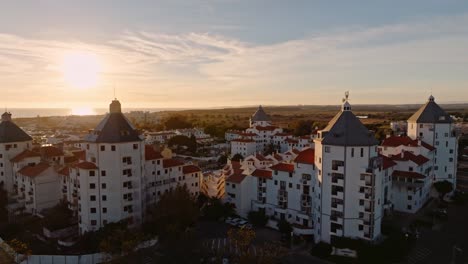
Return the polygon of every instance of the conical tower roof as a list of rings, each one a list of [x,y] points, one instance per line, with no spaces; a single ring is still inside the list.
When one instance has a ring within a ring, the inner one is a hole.
[[[431,95],[428,100],[426,104],[425,104],[407,120],[410,122],[425,123],[452,123],[452,120],[449,114],[448,114],[435,102],[435,98]]]
[[[271,121],[271,117],[267,114],[266,113],[261,105],[260,105],[255,113],[252,115],[251,120],[251,121],[255,122],[264,121]]]
[[[106,116],[96,127],[91,133],[86,136],[85,140],[89,142],[102,143],[117,143],[126,142],[143,141],[139,133],[129,120],[125,117],[121,111],[121,106],[119,101],[115,99],[110,105],[110,112]]]
[[[11,117],[11,113],[7,112],[5,112],[2,116],[2,120],[0,124],[0,143],[18,142],[31,141],[32,141],[32,138],[23,130],[14,123],[12,121]]]
[[[348,101],[348,92],[342,106],[341,110],[329,123],[322,131],[322,136],[319,140],[325,145],[348,146],[369,146],[378,145],[378,142],[373,133],[367,129],[353,113],[351,110],[351,106]]]

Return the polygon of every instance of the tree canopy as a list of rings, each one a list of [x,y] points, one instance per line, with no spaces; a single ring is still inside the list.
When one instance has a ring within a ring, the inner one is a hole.
[[[436,189],[440,196],[440,198],[443,198],[445,195],[453,190],[453,184],[446,180],[443,181],[439,181],[434,183],[434,188]]]
[[[178,146],[178,147],[185,146],[189,152],[193,153],[196,152],[197,148],[197,143],[195,138],[193,137],[189,137],[182,135],[177,135],[168,140],[168,145],[169,147]]]
[[[238,153],[234,155],[231,159],[233,161],[237,161],[237,162],[245,158],[240,154]]]
[[[169,116],[164,122],[165,128],[170,130],[175,129],[193,128],[193,124],[189,121],[188,121],[186,117],[181,115],[171,115],[173,116]]]

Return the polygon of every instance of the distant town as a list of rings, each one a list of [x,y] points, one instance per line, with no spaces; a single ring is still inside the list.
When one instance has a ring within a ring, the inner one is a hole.
[[[467,218],[468,165],[467,110],[462,108],[447,112],[437,104],[433,96],[411,113],[407,110],[397,111],[362,106],[355,112],[347,92],[339,109],[330,106],[325,109],[293,107],[271,108],[277,114],[271,114],[268,107],[206,111],[202,110],[151,113],[147,112],[123,112],[121,102],[116,99],[112,101],[106,116],[81,116],[43,117],[14,119],[14,113],[4,112],[0,126],[1,238],[5,241],[2,247],[6,258],[10,254],[18,263],[41,263],[47,259],[57,263],[67,258],[72,263],[83,263],[78,259],[86,259],[87,263],[150,263],[157,258],[163,263],[220,263],[224,261],[235,263],[272,263],[267,261],[290,263],[297,258],[304,259],[304,263],[324,263],[356,259],[361,263],[394,263],[428,257],[434,246],[422,238],[436,235],[450,226],[454,214]],[[452,234],[443,252],[436,254],[441,263],[463,256],[457,236]],[[388,248],[402,248],[398,251],[387,252]]]

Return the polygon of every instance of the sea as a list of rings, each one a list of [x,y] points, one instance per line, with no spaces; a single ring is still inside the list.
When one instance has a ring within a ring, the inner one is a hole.
[[[12,108],[8,108],[7,111],[11,113],[13,118],[29,118],[34,117],[59,116],[82,115],[102,115],[108,113],[109,109],[107,108]],[[181,108],[126,108],[121,110],[125,113],[127,113],[136,111],[153,112],[186,110]]]

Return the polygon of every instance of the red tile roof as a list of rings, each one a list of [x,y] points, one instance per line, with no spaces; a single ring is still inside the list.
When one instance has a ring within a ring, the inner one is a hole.
[[[186,174],[190,173],[201,172],[201,170],[198,166],[192,165],[185,165],[187,166],[183,166],[183,173]]]
[[[75,167],[86,170],[91,170],[98,169],[98,167],[93,163],[88,161],[85,161],[81,162],[75,165]]]
[[[62,175],[69,176],[70,174],[70,168],[67,166],[64,167],[57,172]]]
[[[396,147],[401,145],[415,147],[419,146],[419,142],[423,147],[431,151],[436,149],[434,147],[427,143],[423,141],[418,142],[418,139],[414,139],[414,140],[407,136],[391,136],[383,140],[382,145],[383,146]]]
[[[235,139],[230,142],[234,142],[249,143],[254,143],[255,141],[251,139]]]
[[[78,157],[74,156],[65,156],[64,158],[64,162],[67,164],[72,163],[78,161]]]
[[[163,159],[163,157],[160,152],[157,152],[153,147],[149,145],[145,145],[145,160],[150,160]]]
[[[292,134],[288,133],[278,133],[273,136],[282,136],[280,137],[288,136],[292,136]]]
[[[279,163],[270,167],[270,169],[278,171],[293,172],[294,170],[294,164],[284,163]]]
[[[256,157],[259,161],[266,161],[267,160],[264,156],[260,154],[256,154],[255,158]]]
[[[417,155],[417,156],[410,152],[406,151],[403,152],[403,155],[399,154],[393,156],[390,158],[394,161],[411,161],[419,165],[421,165],[429,161],[429,159],[421,155]]]
[[[34,157],[40,157],[40,154],[27,149],[17,155],[13,158],[12,157],[11,162],[18,162],[24,160],[25,158]]]
[[[20,173],[22,175],[30,177],[35,177],[39,175],[50,167],[50,165],[46,163],[40,163],[33,166],[28,165],[19,170],[18,173]]]
[[[272,177],[272,172],[271,170],[257,169],[252,173],[252,177],[253,176],[261,178],[271,179]]]
[[[248,137],[257,136],[257,134],[253,133],[249,133],[244,132],[237,134],[239,135]]]
[[[314,164],[315,150],[311,148],[307,148],[299,153],[297,157],[296,157],[294,161],[297,163],[310,164]]]
[[[406,171],[395,170],[392,175],[394,177],[400,177],[416,179],[424,179],[425,177],[425,176],[421,174],[416,172],[412,172]]]
[[[43,156],[47,157],[51,157],[62,156],[64,155],[63,151],[56,147],[52,146],[45,146],[40,148],[40,152]]]
[[[230,176],[226,179],[226,181],[234,183],[240,183],[244,180],[247,175],[243,174],[234,174]]]
[[[163,166],[164,168],[168,168],[173,167],[180,166],[184,165],[184,162],[180,161],[181,160],[171,159],[164,159],[163,162]]]
[[[78,158],[80,160],[85,160],[86,158],[86,154],[85,150],[81,150],[79,151],[73,151],[72,154]]]
[[[288,138],[284,141],[291,143],[297,143],[300,142],[296,139],[290,138]]]
[[[292,149],[292,151],[294,154],[298,154],[301,152],[297,149]]]
[[[397,165],[392,159],[386,156],[379,154],[380,157],[382,157],[383,163],[382,167],[384,168],[382,169],[387,169],[396,165]]]
[[[283,160],[283,157],[281,155],[277,154],[275,154],[274,157],[276,160],[281,161]]]

